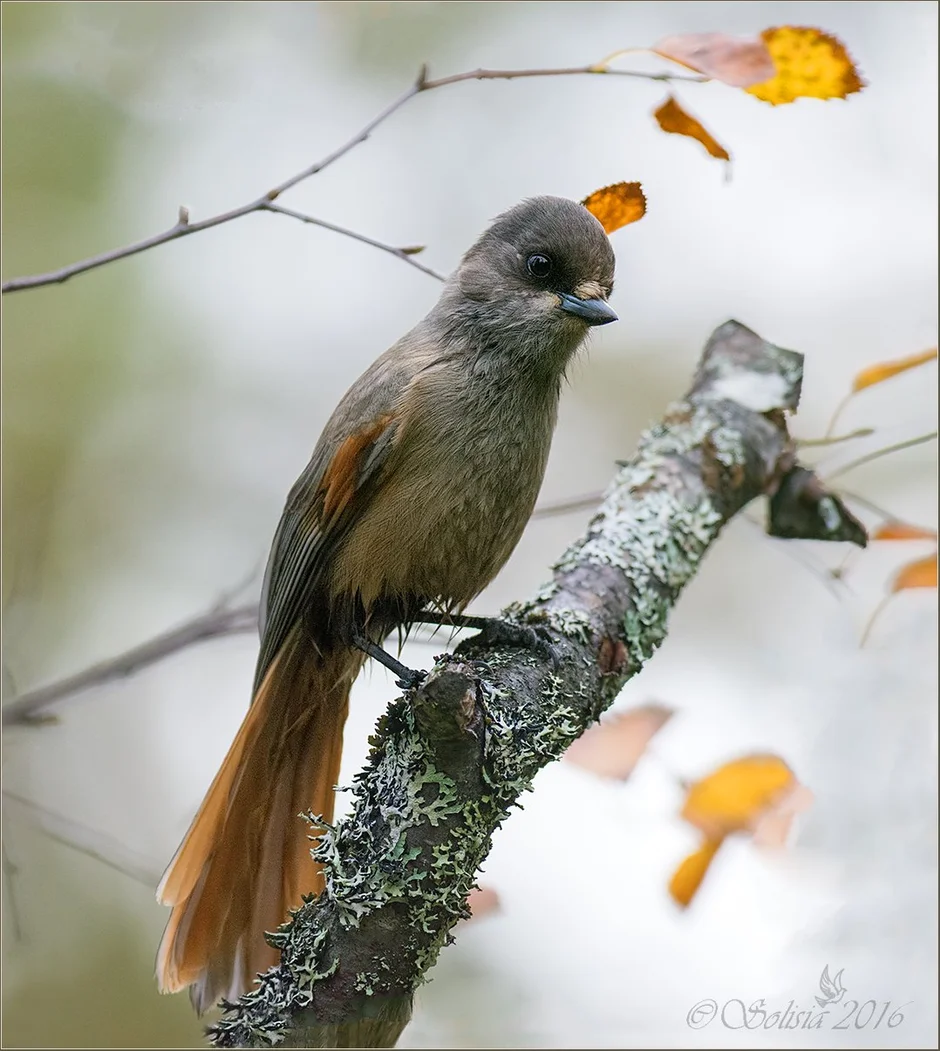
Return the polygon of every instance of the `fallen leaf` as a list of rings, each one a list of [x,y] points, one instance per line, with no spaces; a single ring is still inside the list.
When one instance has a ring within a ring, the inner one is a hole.
[[[654,112],[654,116],[663,131],[689,137],[701,143],[709,154],[718,159],[730,161],[730,156],[726,149],[718,143],[699,121],[684,110],[671,94]]]
[[[780,800],[796,783],[792,770],[782,759],[774,755],[750,755],[724,764],[711,774],[689,786],[681,817],[699,829],[709,838],[718,839],[732,833],[750,830],[760,815]]]
[[[728,85],[741,88],[765,82],[775,75],[776,67],[764,40],[752,37],[744,38],[713,32],[707,33],[673,35],[663,39],[651,48],[653,52]]]
[[[728,762],[706,777],[688,786],[682,817],[703,833],[702,846],[679,865],[669,884],[669,892],[680,907],[687,908],[700,886],[717,852],[727,836],[737,833],[750,833],[763,845],[785,845],[796,813],[810,805],[813,796],[796,779],[790,767],[778,755],[754,754]]]
[[[936,359],[938,355],[938,348],[930,349],[904,357],[876,364],[868,367],[859,372],[854,378],[852,388],[853,392],[857,392],[891,378],[896,375]]]
[[[601,223],[606,233],[610,234],[620,228],[642,218],[646,210],[646,200],[639,182],[621,182],[600,189],[592,193],[581,202]]]
[[[894,594],[904,590],[922,588],[938,588],[938,565],[937,552],[923,559],[907,564],[900,569],[892,582],[891,590]]]
[[[674,713],[672,709],[656,704],[650,704],[616,714],[589,728],[565,751],[563,758],[575,765],[602,777],[620,780],[627,780],[655,734],[661,729]]]
[[[871,534],[871,539],[876,540],[934,540],[938,537],[936,531],[925,527],[920,527],[896,520],[891,520],[885,522]]]
[[[766,81],[748,86],[744,90],[761,100],[774,105],[790,103],[803,96],[822,99],[843,98],[852,93],[861,91],[865,85],[845,47],[837,38],[813,27],[782,26],[764,30],[760,36],[768,49],[775,65],[776,73]]]
[[[709,867],[722,843],[722,839],[713,840],[705,838],[702,847],[691,854],[680,864],[669,883],[669,892],[673,899],[683,908],[687,908],[700,887]]]

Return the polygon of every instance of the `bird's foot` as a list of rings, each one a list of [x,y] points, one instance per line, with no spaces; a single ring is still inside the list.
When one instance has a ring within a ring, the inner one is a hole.
[[[407,691],[417,688],[427,676],[427,671],[412,669],[400,662],[380,646],[374,643],[363,635],[356,633],[351,640],[353,645],[380,663],[396,676],[395,684],[402,690]]]

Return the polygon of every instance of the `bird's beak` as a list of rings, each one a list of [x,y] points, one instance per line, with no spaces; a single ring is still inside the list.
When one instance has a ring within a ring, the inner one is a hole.
[[[561,309],[578,317],[591,326],[607,324],[618,320],[618,316],[604,299],[581,299],[571,294],[560,294],[560,303]]]

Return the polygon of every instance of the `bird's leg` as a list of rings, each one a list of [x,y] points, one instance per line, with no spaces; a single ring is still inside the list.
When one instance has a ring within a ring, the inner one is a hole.
[[[380,646],[376,644],[360,633],[356,632],[351,637],[352,644],[370,657],[376,660],[397,676],[395,685],[404,690],[409,690],[417,687],[428,676],[426,671],[409,669]]]
[[[556,670],[561,660],[558,651],[542,629],[526,625],[520,625],[498,618],[459,614],[442,614],[431,611],[422,611],[414,617],[412,623],[449,626],[480,631],[482,641],[496,645],[513,646],[531,650],[551,662]]]

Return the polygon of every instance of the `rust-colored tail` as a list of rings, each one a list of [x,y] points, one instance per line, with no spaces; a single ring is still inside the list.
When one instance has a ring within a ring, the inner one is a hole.
[[[201,1014],[222,996],[233,1000],[249,988],[256,975],[276,963],[278,953],[266,943],[263,932],[275,930],[301,902],[301,895],[322,889],[320,870],[310,856],[310,825],[297,815],[309,811],[331,820],[351,683],[364,659],[354,650],[339,650],[322,657],[297,629],[290,635],[261,682],[242,725],[187,834],[162,879],[156,897],[173,908],[158,952],[156,972],[162,992],[174,992],[190,986],[193,1004]]]

